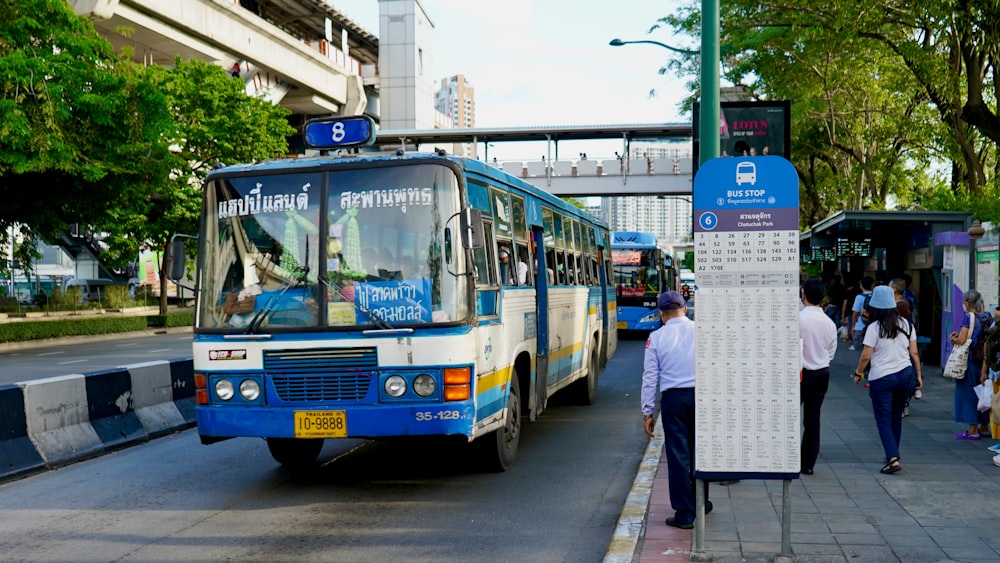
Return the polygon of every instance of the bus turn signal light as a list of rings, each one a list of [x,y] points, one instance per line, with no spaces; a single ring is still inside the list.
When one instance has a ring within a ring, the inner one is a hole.
[[[453,401],[468,400],[471,396],[471,386],[468,384],[464,384],[460,385],[444,385],[444,401]]]
[[[444,385],[452,385],[469,384],[471,376],[471,368],[467,366],[465,367],[449,368],[445,368],[443,374]]]

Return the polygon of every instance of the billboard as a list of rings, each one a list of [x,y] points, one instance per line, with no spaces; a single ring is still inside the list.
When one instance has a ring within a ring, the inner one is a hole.
[[[720,102],[720,156],[758,156],[767,155],[782,156],[790,161],[790,101],[767,101],[763,102]],[[699,125],[700,113],[700,104],[696,101],[693,108],[693,153],[695,167],[700,161],[700,129]]]

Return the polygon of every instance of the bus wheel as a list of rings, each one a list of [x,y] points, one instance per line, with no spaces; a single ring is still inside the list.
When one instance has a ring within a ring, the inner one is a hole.
[[[322,439],[267,438],[268,448],[274,460],[280,464],[289,468],[300,468],[308,466],[314,463],[320,454],[324,443]]]
[[[599,370],[599,361],[597,347],[595,342],[591,352],[587,376],[573,383],[573,391],[577,403],[587,406],[593,405],[596,401],[597,397],[597,382]]]
[[[487,471],[498,472],[506,471],[513,465],[518,447],[521,429],[521,405],[517,373],[513,372],[507,403],[507,412],[504,425],[491,433],[477,440],[479,449],[478,455],[482,468]]]

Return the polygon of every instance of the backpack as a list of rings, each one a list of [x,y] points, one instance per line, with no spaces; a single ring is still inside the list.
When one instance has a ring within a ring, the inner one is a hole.
[[[995,371],[1000,371],[1000,324],[996,323],[991,315],[988,315],[986,321],[981,323],[983,327],[977,343],[972,350],[973,358],[978,362],[982,362],[986,361],[989,368]]]
[[[869,314],[870,309],[869,304],[873,294],[873,292],[869,292],[868,294],[864,296],[864,299],[860,315],[860,319],[864,325],[868,325],[870,323]]]

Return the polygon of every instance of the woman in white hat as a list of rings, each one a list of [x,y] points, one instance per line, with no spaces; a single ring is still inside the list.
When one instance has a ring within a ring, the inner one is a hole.
[[[884,474],[897,473],[901,468],[899,454],[903,413],[906,401],[913,391],[922,387],[921,366],[916,344],[916,332],[909,320],[898,315],[893,290],[888,286],[875,286],[869,305],[869,323],[863,338],[863,349],[853,376],[856,386],[865,378],[864,370],[870,361],[869,392],[876,424],[885,454],[885,464],[879,471]]]

